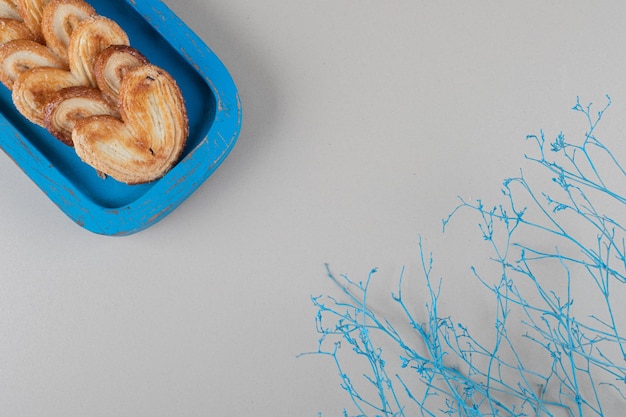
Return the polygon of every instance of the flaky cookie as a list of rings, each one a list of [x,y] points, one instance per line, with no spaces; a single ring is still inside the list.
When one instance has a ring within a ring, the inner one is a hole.
[[[127,72],[131,69],[149,63],[148,59],[136,49],[130,46],[124,45],[113,45],[103,50],[97,58],[94,64],[94,74],[98,88],[102,91],[105,96],[113,102],[117,104],[121,81]]]
[[[29,29],[25,26],[23,22],[10,18],[0,18],[0,45],[1,45],[12,40],[24,39],[35,40],[35,37]]]
[[[28,27],[35,37],[38,42],[43,43],[44,41],[43,35],[41,29],[41,25],[43,10],[45,6],[50,0],[16,0],[17,9],[26,26]]]
[[[67,50],[71,35],[78,23],[91,16],[95,16],[96,12],[94,8],[83,0],[52,0],[44,7],[42,16],[41,27],[42,33],[46,44],[51,50],[64,60],[68,61],[68,54]]]
[[[94,116],[76,122],[72,135],[76,152],[82,160],[101,172],[119,181],[129,184],[145,183],[162,177],[178,160],[183,150],[188,132],[188,124],[186,111],[181,91],[173,78],[164,70],[151,64],[147,64],[128,71],[121,83],[119,98],[121,120],[108,116]]]
[[[95,87],[97,86],[93,70],[94,62],[102,50],[112,45],[129,45],[129,40],[127,35],[123,29],[114,21],[103,16],[97,15],[86,18],[79,22],[74,29],[70,38],[68,46],[68,58],[70,70],[81,82],[84,85]]]
[[[46,103],[44,110],[44,126],[50,133],[67,145],[73,146],[72,135],[72,131],[77,121],[96,115],[108,115],[119,119],[118,110],[105,98],[99,89],[91,87],[77,86],[62,89],[56,92]]]
[[[36,67],[21,74],[16,80],[13,86],[12,95],[12,100],[19,112],[32,122],[40,126],[45,127],[44,118],[44,111],[46,103],[60,90],[69,87],[78,85],[77,81],[69,71],[57,68],[45,67]]]
[[[14,81],[24,72],[30,69],[43,66],[58,68],[67,69],[66,63],[62,60],[46,47],[34,41],[25,39],[19,39],[10,41],[0,45],[0,80],[7,88],[12,89]]]

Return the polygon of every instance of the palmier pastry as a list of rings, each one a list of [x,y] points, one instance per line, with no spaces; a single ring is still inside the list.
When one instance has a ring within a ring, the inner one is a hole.
[[[108,115],[119,118],[119,113],[102,94],[99,89],[91,87],[78,86],[61,89],[51,97],[46,104],[44,111],[44,126],[50,133],[67,145],[73,146],[71,135],[75,124],[78,121],[94,115]]]
[[[67,69],[66,65],[62,60],[46,47],[32,40],[20,39],[10,41],[0,45],[0,81],[11,90],[13,86],[13,83],[18,77],[22,73],[30,69],[43,66]]]
[[[124,183],[133,184],[148,182],[160,178],[176,163],[182,152],[188,134],[188,121],[181,91],[173,78],[161,68],[148,64],[130,70],[122,80],[119,97],[120,113],[122,121],[110,116],[93,116],[76,122],[72,135],[76,152],[81,159],[99,171]]]
[[[7,0],[0,0],[0,17],[5,18],[16,20],[21,22],[22,20],[16,5],[13,1]]]
[[[129,41],[128,36],[116,22],[103,16],[97,15],[83,20],[77,24],[72,33],[68,47],[68,57],[70,70],[84,85],[88,85],[94,87],[97,85],[93,71],[93,66],[96,59],[102,50],[112,45],[128,45]]]
[[[98,88],[103,92],[103,94],[113,102],[117,103],[121,81],[126,73],[131,69],[149,63],[148,59],[136,49],[130,46],[122,45],[113,45],[103,50],[97,58],[94,64],[94,74]]]
[[[43,42],[44,40],[41,29],[41,25],[43,10],[45,6],[50,0],[17,0],[16,2],[18,11],[25,24],[32,32],[38,42]]]
[[[45,126],[44,119],[44,113],[45,105],[56,92],[67,87],[78,85],[74,76],[68,71],[62,69],[46,67],[38,67],[29,70],[23,73],[18,77],[13,86],[12,97],[13,102],[19,112],[32,122],[40,126]]]
[[[0,18],[0,45],[13,40],[24,39],[35,40],[35,38],[31,31],[25,26],[23,22],[10,18]]]
[[[67,60],[67,49],[72,32],[79,22],[91,16],[97,15],[95,9],[83,0],[52,0],[44,7],[41,25],[41,30],[47,46],[60,57]]]

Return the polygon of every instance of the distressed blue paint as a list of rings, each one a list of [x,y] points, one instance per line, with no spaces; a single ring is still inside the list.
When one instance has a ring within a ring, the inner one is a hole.
[[[6,88],[0,86],[0,145],[8,156],[29,176],[68,217],[89,231],[106,235],[128,235],[149,227],[164,217],[177,207],[207,179],[228,155],[235,144],[241,128],[241,106],[237,89],[227,69],[209,47],[161,1],[90,0],[90,4],[101,14],[117,21],[128,34],[132,45],[146,55],[151,62],[162,67],[172,74],[179,84],[187,105],[190,133],[181,161],[163,179],[147,184],[129,186],[108,178],[104,180],[97,176],[94,170],[79,159],[73,149],[62,144],[43,129],[30,123],[17,112],[12,103],[10,93]]]

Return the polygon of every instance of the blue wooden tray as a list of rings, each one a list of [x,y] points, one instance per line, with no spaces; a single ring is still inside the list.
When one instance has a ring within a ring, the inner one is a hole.
[[[147,228],[174,210],[208,178],[227,156],[235,144],[241,128],[241,105],[236,87],[228,71],[209,47],[164,4],[158,0],[87,0],[99,14],[113,19],[128,33],[132,46],[138,49],[153,63],[167,70],[177,80],[186,102],[189,121],[189,136],[180,162],[164,177],[151,183],[130,186],[109,178],[104,180],[97,175],[94,169],[80,161],[72,148],[63,144],[43,129],[31,123],[18,113],[13,104],[9,90],[0,85],[0,145],[5,152],[48,196],[64,213],[82,227],[95,233],[107,235],[128,235]]]

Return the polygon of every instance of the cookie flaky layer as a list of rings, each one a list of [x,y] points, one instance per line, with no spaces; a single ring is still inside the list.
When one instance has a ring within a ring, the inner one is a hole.
[[[43,43],[44,39],[42,34],[41,25],[44,7],[49,3],[49,0],[17,0],[16,3],[18,12],[24,23],[30,30],[33,34],[38,42]]]
[[[0,17],[0,45],[13,40],[26,39],[35,41],[35,37],[29,29],[24,24],[24,23],[15,19],[3,17]]]
[[[95,115],[109,115],[119,119],[119,114],[116,108],[112,106],[99,89],[91,87],[79,86],[64,88],[58,91],[46,102],[44,110],[44,127],[53,135],[67,145],[73,146],[71,135],[76,122]]]
[[[14,1],[8,0],[0,0],[0,17],[15,20],[22,22],[22,19],[19,13],[17,6]]]
[[[59,68],[41,67],[37,67],[24,72],[18,77],[13,86],[12,95],[12,100],[19,112],[32,122],[40,126],[44,127],[44,108],[48,101],[60,90],[69,87],[79,85],[77,81],[70,72]]]
[[[10,41],[0,45],[0,81],[11,90],[15,81],[22,73],[30,69],[38,67],[50,67],[67,69],[65,62],[45,46],[35,41],[24,39]]]
[[[94,64],[94,74],[98,88],[102,91],[105,96],[113,102],[118,102],[120,85],[123,78],[130,69],[149,63],[148,59],[136,49],[130,46],[124,45],[112,45],[101,52],[96,60]]]
[[[85,19],[79,22],[72,32],[68,46],[68,58],[70,70],[84,85],[95,87],[97,86],[93,68],[95,62],[98,56],[103,50],[112,45],[129,45],[129,38],[123,29],[114,21],[103,16],[97,15]]]
[[[53,52],[66,61],[68,60],[68,47],[72,33],[80,22],[92,16],[97,15],[95,9],[83,0],[51,0],[45,7],[43,11],[41,26],[42,34],[46,44]]]

